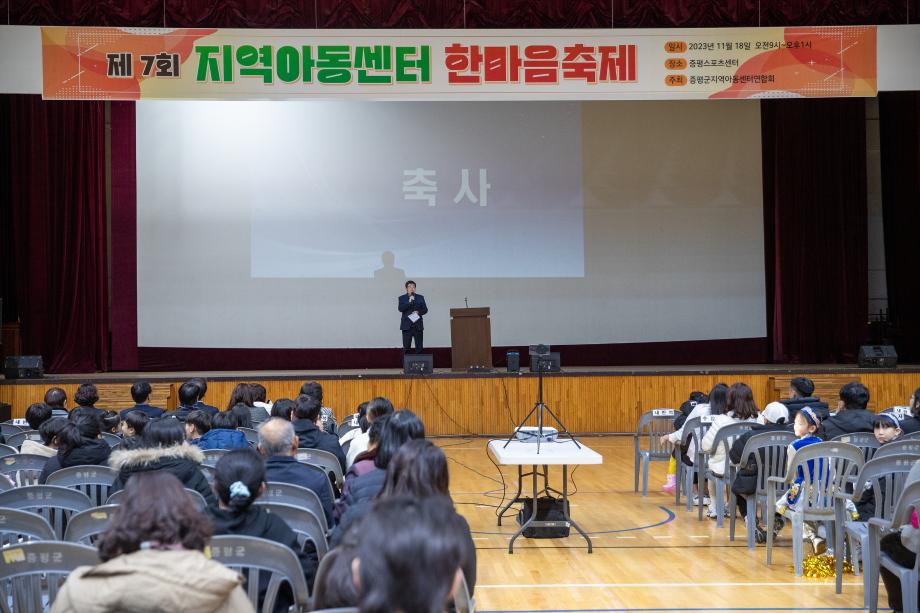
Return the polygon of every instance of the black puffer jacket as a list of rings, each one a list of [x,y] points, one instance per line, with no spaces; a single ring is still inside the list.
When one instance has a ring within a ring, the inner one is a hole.
[[[830,440],[839,435],[857,432],[873,432],[873,425],[875,417],[874,413],[865,409],[848,409],[839,411],[836,415],[830,417],[822,424],[824,429],[825,440]]]
[[[59,451],[57,455],[51,457],[47,460],[39,480],[40,485],[46,483],[48,476],[58,470],[72,466],[89,465],[105,465],[111,454],[111,447],[107,442],[101,439],[83,439],[83,444],[79,447],[73,449],[67,454],[63,454]]]
[[[122,490],[132,475],[143,472],[159,470],[164,470],[176,476],[187,488],[195,490],[203,495],[209,506],[216,506],[216,499],[206,479],[200,469],[200,465],[204,459],[204,455],[197,447],[184,443],[176,446],[132,449],[119,449],[113,452],[109,459],[109,465],[120,472],[111,489],[112,493]]]

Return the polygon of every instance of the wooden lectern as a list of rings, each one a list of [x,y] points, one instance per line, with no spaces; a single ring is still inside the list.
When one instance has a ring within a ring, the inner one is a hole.
[[[450,308],[451,322],[452,371],[467,371],[470,366],[477,366],[492,367],[490,320],[490,307],[479,307],[477,308]]]

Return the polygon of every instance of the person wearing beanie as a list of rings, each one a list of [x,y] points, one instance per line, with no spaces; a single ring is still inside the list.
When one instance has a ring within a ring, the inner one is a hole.
[[[789,412],[787,423],[791,425],[794,422],[795,416],[800,409],[807,406],[813,409],[820,420],[825,421],[830,415],[829,407],[826,402],[822,402],[820,398],[813,395],[815,386],[812,380],[806,377],[795,377],[790,382],[789,391],[791,397],[783,401]]]
[[[877,415],[873,425],[874,436],[881,446],[899,440],[903,434],[901,422],[896,415],[889,413],[882,413]],[[858,513],[858,521],[866,522],[875,515],[875,504],[874,487],[865,489],[862,496],[855,504],[855,509]],[[884,499],[886,490],[886,483],[883,479],[878,482],[879,487]]]
[[[805,407],[796,414],[794,425],[794,432],[797,438],[789,446],[787,450],[787,474],[790,467],[794,465],[794,458],[798,450],[806,446],[823,442],[818,433],[821,428],[822,422],[813,409]],[[818,459],[808,460],[805,467],[799,467],[795,478],[789,488],[776,503],[776,513],[783,516],[789,508],[799,509],[805,498],[802,494],[802,488],[805,482],[805,470],[807,469],[810,477],[814,479],[817,471],[821,471],[824,460]],[[820,536],[812,522],[805,522],[804,537],[811,541],[815,554],[822,554],[825,550],[825,539]]]

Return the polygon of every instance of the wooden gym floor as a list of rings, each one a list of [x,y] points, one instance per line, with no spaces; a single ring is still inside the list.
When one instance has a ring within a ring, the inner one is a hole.
[[[687,513],[683,504],[675,509],[674,497],[660,492],[667,464],[654,462],[650,470],[648,498],[633,493],[633,456],[631,436],[603,436],[580,439],[603,456],[604,465],[579,467],[573,475],[577,493],[571,498],[573,518],[593,537],[594,552],[588,555],[584,540],[574,530],[568,539],[540,540],[518,538],[513,556],[507,553],[508,539],[518,528],[512,516],[496,526],[497,505],[501,502],[503,487],[498,471],[486,454],[487,439],[435,438],[449,459],[452,496],[459,512],[468,519],[477,548],[478,576],[475,592],[477,612],[732,611],[821,611],[862,609],[861,577],[845,575],[843,595],[835,595],[833,580],[796,578],[791,571],[791,542],[787,530],[780,534],[772,566],[765,565],[765,547],[759,544],[753,552],[746,548],[743,519],[738,518],[736,542],[729,542],[727,518],[723,529],[717,529],[715,520],[698,521],[696,512]],[[504,467],[502,471],[509,496],[514,494],[516,467]],[[880,611],[888,610],[884,586],[880,586]],[[561,490],[561,473],[551,468],[552,482]]]

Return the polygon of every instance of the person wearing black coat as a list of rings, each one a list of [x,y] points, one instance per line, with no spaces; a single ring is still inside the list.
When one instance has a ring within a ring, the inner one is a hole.
[[[813,381],[806,377],[795,377],[790,382],[790,387],[791,397],[782,401],[787,408],[789,413],[787,424],[794,423],[795,416],[803,407],[807,406],[813,409],[820,420],[824,422],[830,415],[829,405],[818,397],[813,396],[815,387]]]
[[[100,438],[101,422],[89,414],[77,415],[57,434],[58,450],[56,455],[48,458],[39,479],[39,484],[45,484],[49,476],[56,471],[67,467],[83,465],[105,465],[110,456],[111,448],[107,442]]]
[[[831,440],[840,435],[858,432],[873,432],[873,426],[876,414],[866,409],[870,397],[868,389],[862,384],[857,382],[851,382],[843,386],[840,391],[840,399],[837,413],[822,422],[825,440]]]
[[[312,588],[319,562],[315,548],[309,542],[305,548],[300,545],[297,535],[282,518],[266,511],[264,507],[253,504],[266,489],[265,476],[265,466],[261,457],[250,448],[230,451],[219,459],[215,467],[214,491],[217,495],[218,505],[208,509],[214,529],[214,535],[227,535],[250,536],[267,539],[286,546],[296,554],[300,562],[307,584]],[[292,594],[283,588],[275,607],[275,611],[287,611],[294,602]],[[268,581],[267,575],[260,583],[260,607]]]
[[[301,394],[295,401],[294,419],[292,424],[299,441],[299,447],[320,450],[329,452],[336,456],[340,464],[343,475],[346,470],[346,457],[336,436],[326,432],[316,424],[321,415],[321,403],[315,398]]]
[[[185,442],[185,430],[182,423],[174,419],[158,419],[150,422],[141,436],[140,447],[135,449],[120,449],[113,451],[109,459],[109,466],[119,472],[111,489],[112,493],[120,491],[134,474],[157,470],[165,470],[176,476],[186,488],[194,490],[202,494],[209,506],[216,505],[216,498],[200,468],[205,456],[200,449]]]

